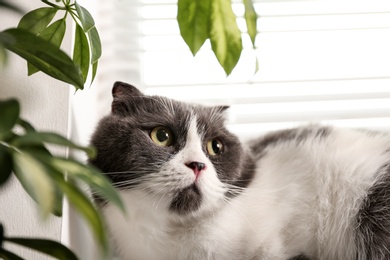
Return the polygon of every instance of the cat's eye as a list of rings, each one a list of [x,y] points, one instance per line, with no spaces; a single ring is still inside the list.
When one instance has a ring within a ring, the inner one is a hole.
[[[155,128],[151,131],[150,136],[151,138],[154,143],[160,146],[170,146],[172,143],[173,139],[173,135],[171,131],[167,128],[162,126],[160,126]]]
[[[222,142],[218,139],[213,139],[207,142],[207,151],[209,155],[215,156],[223,153],[224,151],[224,146]]]

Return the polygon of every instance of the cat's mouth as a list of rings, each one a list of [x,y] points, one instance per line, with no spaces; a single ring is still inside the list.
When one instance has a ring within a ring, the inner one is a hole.
[[[177,192],[174,197],[170,205],[170,210],[176,213],[180,214],[184,214],[189,213],[196,210],[200,207],[202,200],[202,195],[200,190],[196,183],[193,183],[193,184]]]

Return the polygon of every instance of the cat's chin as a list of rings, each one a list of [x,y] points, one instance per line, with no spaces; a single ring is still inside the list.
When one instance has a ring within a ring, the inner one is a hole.
[[[199,188],[197,183],[196,182],[191,185],[177,192],[174,196],[170,205],[170,211],[178,214],[181,215],[187,214],[196,211],[200,208],[202,201],[202,194]]]

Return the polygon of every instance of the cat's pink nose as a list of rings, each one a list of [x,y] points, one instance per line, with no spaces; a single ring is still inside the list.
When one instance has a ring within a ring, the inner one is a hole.
[[[194,162],[187,163],[186,166],[192,169],[194,172],[196,176],[197,178],[198,176],[202,170],[206,169],[206,165],[204,163],[193,161]]]

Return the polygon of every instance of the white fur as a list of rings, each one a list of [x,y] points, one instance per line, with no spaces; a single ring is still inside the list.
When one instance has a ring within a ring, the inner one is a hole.
[[[255,178],[244,192],[229,201],[225,201],[226,187],[219,180],[211,162],[203,152],[195,121],[192,121],[186,147],[162,170],[168,172],[176,168],[183,173],[179,184],[185,187],[194,182],[196,175],[184,164],[190,161],[199,161],[205,163],[207,168],[198,179],[199,188],[204,196],[204,200],[199,210],[186,217],[180,217],[168,211],[169,203],[172,198],[165,192],[172,188],[158,183],[158,172],[153,192],[143,187],[120,192],[130,214],[125,218],[115,207],[108,205],[103,209],[119,255],[124,259],[148,260],[201,259],[260,259],[285,260],[289,257],[302,253],[315,259],[342,260],[354,259],[356,250],[352,237],[354,219],[368,188],[381,176],[374,176],[381,165],[390,159],[385,152],[390,146],[390,140],[387,136],[350,130],[333,130],[325,141],[307,141],[297,145],[291,142],[284,142],[268,147],[264,156],[258,161]]]

